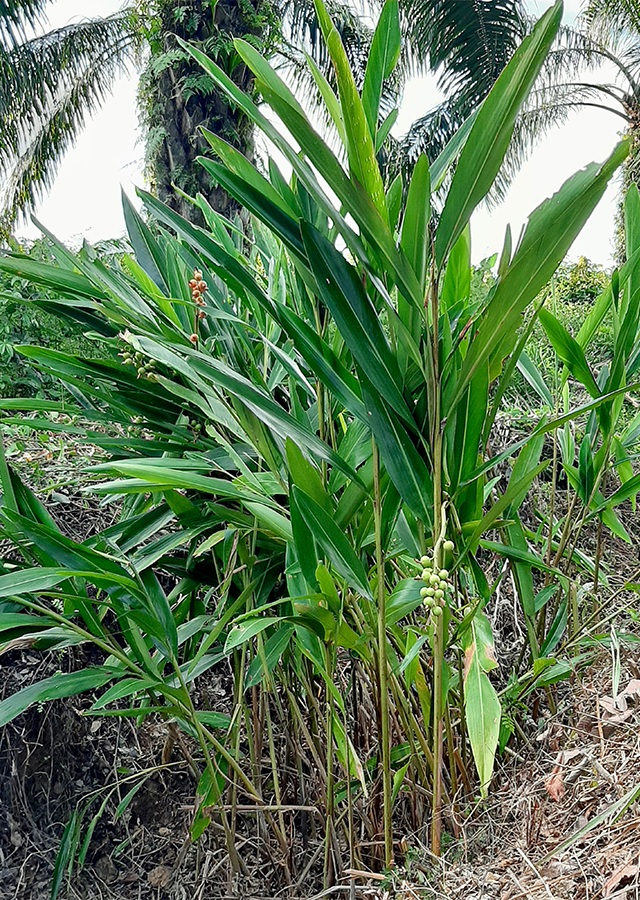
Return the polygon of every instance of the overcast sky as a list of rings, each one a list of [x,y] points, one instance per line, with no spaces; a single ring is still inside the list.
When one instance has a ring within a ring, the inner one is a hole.
[[[132,196],[135,185],[142,185],[143,149],[138,129],[135,99],[137,76],[133,73],[117,82],[112,96],[92,119],[62,163],[53,188],[36,210],[37,217],[60,238],[74,244],[85,237],[91,242],[118,236],[124,231],[120,200],[120,184]],[[556,129],[542,141],[518,174],[503,204],[491,210],[479,209],[472,219],[472,255],[476,262],[500,250],[506,226],[510,222],[515,239],[529,214],[544,198],[557,190],[572,173],[592,161],[603,161],[617,142],[622,122],[618,117],[600,110],[590,109],[575,113],[566,125]],[[611,264],[613,225],[618,185],[612,184],[598,208],[571,249],[570,256],[574,260],[583,255],[606,266]],[[419,79],[406,86],[396,131],[401,132],[438,101],[437,91],[426,79]],[[50,27],[58,27],[87,14],[87,3],[82,0],[57,0],[49,6]],[[121,7],[121,0],[91,0],[91,15],[108,15]],[[581,0],[565,0],[565,21],[572,21],[579,9]],[[528,5],[534,14],[541,15],[550,4],[544,0],[532,0]],[[30,224],[17,228],[18,235],[36,236],[38,231]]]

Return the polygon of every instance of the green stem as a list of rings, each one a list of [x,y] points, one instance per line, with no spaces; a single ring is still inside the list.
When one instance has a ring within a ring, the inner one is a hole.
[[[332,863],[334,838],[334,782],[333,759],[333,728],[334,702],[331,692],[326,690],[326,744],[327,748],[326,759],[326,820],[324,862],[324,889],[328,890],[333,886],[332,881],[335,874]],[[330,677],[333,669],[329,648],[325,646],[325,658],[327,670]],[[349,776],[348,755],[347,757],[347,779]]]
[[[443,753],[443,710],[442,693],[443,685],[442,676],[444,661],[444,615],[433,617],[434,640],[433,663],[433,697],[432,701],[433,713],[433,798],[431,830],[431,849],[434,856],[439,856],[441,847],[442,811],[442,794],[443,790],[442,779]],[[435,438],[434,456],[434,545],[433,566],[435,571],[441,568],[441,547],[446,524],[444,519],[442,503],[442,434],[439,430]]]
[[[376,443],[372,440],[373,457],[374,501],[373,505],[376,555],[378,609],[377,613],[378,629],[378,677],[379,681],[381,734],[383,799],[383,822],[385,853],[385,867],[390,870],[393,864],[392,799],[391,754],[389,719],[388,671],[386,631],[386,607],[385,564],[382,543],[382,507],[379,457]]]

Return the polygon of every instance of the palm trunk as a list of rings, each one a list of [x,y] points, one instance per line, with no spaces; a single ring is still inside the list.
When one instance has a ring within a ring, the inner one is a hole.
[[[240,212],[240,206],[225,191],[215,185],[208,174],[196,161],[197,157],[211,152],[199,131],[200,125],[223,137],[253,161],[254,157],[253,127],[244,115],[232,106],[224,94],[216,89],[195,61],[177,48],[176,35],[199,46],[209,53],[242,90],[250,94],[254,92],[254,78],[244,64],[239,64],[231,42],[237,37],[265,38],[271,7],[268,0],[219,0],[215,5],[206,0],[193,0],[181,4],[179,9],[170,1],[163,4],[159,14],[159,33],[149,67],[142,82],[141,99],[147,127],[147,174],[159,199],[190,221],[202,224],[201,212],[179,194],[176,188],[192,197],[200,192],[215,210],[231,220]]]

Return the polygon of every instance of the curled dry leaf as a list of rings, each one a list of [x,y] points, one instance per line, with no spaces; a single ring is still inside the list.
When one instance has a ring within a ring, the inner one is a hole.
[[[569,762],[578,757],[584,757],[584,751],[580,749],[572,749],[559,752],[556,758],[555,764],[549,777],[545,780],[544,785],[547,792],[551,799],[558,803],[564,797],[565,791],[565,787],[564,770]]]
[[[609,897],[620,886],[624,883],[628,883],[638,875],[640,866],[640,860],[634,862],[628,863],[618,867],[606,881],[603,888],[603,897]]]
[[[563,774],[560,766],[555,766],[550,776],[545,780],[544,785],[549,797],[556,802],[558,802],[564,797],[565,791],[563,780]]]

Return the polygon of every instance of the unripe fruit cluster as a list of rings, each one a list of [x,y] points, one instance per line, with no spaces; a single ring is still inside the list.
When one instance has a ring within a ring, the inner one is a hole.
[[[442,614],[442,608],[445,604],[447,592],[453,587],[449,579],[449,572],[443,568],[434,567],[432,558],[425,556],[421,556],[420,563],[423,567],[421,577],[425,585],[420,592],[425,607],[429,609],[436,618]]]
[[[138,378],[143,378],[150,381],[157,380],[155,373],[155,362],[152,360],[146,360],[140,352],[134,352],[127,348],[120,353],[124,365],[133,365],[136,370]]]

